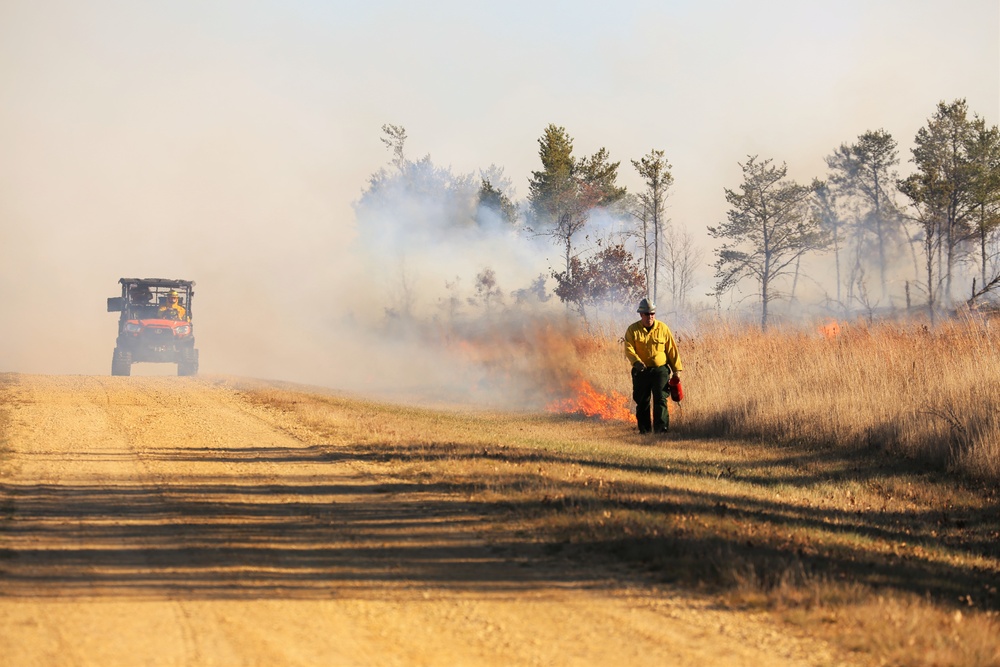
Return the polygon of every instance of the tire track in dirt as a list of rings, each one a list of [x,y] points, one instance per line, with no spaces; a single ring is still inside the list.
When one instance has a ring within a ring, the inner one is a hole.
[[[223,664],[228,665],[586,665],[600,663],[699,665],[832,664],[823,645],[781,635],[759,618],[744,617],[665,590],[625,586],[609,573],[546,560],[530,552],[502,555],[486,545],[477,532],[490,520],[489,509],[413,485],[382,485],[348,460],[334,460],[304,427],[243,401],[236,392],[209,379],[19,376],[9,393],[11,460],[0,466],[0,496],[14,507],[11,518],[0,518],[0,541],[13,557],[0,561],[0,622],[10,664],[149,665]]]

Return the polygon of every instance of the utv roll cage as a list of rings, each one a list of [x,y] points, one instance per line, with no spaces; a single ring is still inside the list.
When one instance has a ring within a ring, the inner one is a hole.
[[[120,312],[119,331],[123,329],[125,323],[130,320],[154,319],[158,316],[159,308],[167,303],[167,296],[171,290],[177,291],[179,296],[179,304],[186,309],[188,320],[192,318],[192,300],[195,282],[189,280],[148,278],[144,279],[130,278],[121,278],[119,282],[121,286],[121,296],[107,299],[107,312]]]

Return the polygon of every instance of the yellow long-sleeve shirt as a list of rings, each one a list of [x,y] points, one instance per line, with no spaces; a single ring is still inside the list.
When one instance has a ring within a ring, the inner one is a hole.
[[[674,371],[682,371],[683,367],[675,340],[671,331],[662,321],[655,320],[651,328],[647,330],[641,321],[633,323],[627,330],[625,336],[625,354],[631,365],[640,360],[646,367],[656,367],[667,365]]]
[[[161,316],[167,317],[167,311],[172,310],[176,311],[176,317],[172,319],[182,320],[186,320],[186,309],[182,306],[178,304],[166,304],[168,305],[161,306],[158,311]]]

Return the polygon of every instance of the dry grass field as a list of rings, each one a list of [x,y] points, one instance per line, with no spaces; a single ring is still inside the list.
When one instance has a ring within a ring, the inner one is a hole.
[[[554,365],[545,333],[510,337],[505,345],[469,343],[485,350],[482,361],[510,374],[511,358],[553,397],[552,408],[564,414],[432,410],[356,400],[269,382],[235,387],[261,407],[281,411],[315,434],[333,458],[348,450],[369,461],[371,475],[447,491],[494,508],[503,532],[565,557],[596,559],[627,567],[634,576],[677,583],[716,597],[722,606],[771,611],[776,621],[828,639],[852,659],[876,665],[1000,665],[1000,510],[998,506],[1000,373],[998,334],[985,323],[963,322],[928,330],[920,326],[839,326],[836,333],[718,329],[679,342],[686,366],[684,403],[672,407],[671,432],[665,439],[638,435],[630,422],[584,416],[572,408],[582,378],[599,391],[615,418],[627,410],[628,374],[615,336],[579,336]]]
[[[691,404],[686,425],[691,432],[714,436],[727,435],[776,443],[795,443],[853,450],[880,450],[896,459],[918,459],[972,478],[991,481],[1000,479],[1000,331],[986,320],[949,322],[932,330],[922,325],[837,326],[810,332],[797,331],[762,334],[757,330],[719,331],[686,342],[686,354],[691,363]]]

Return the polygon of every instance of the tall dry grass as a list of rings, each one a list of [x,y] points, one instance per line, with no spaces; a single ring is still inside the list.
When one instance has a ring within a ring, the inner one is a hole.
[[[7,433],[10,421],[10,415],[8,407],[8,395],[9,391],[8,387],[14,382],[13,374],[7,373],[0,373],[0,464],[4,461],[7,455],[8,446],[7,441],[8,436]]]
[[[895,455],[927,460],[979,479],[1000,480],[1000,326],[987,320],[963,319],[930,328],[921,324],[840,325],[838,335],[826,336],[820,330],[780,329],[763,332],[755,328],[720,325],[705,327],[695,336],[678,335],[683,363],[685,400],[672,417],[672,427],[690,435],[747,438],[770,442],[876,449]],[[627,367],[614,334],[602,334],[592,348],[600,354],[581,355],[580,362],[585,374],[606,389],[629,393]]]

